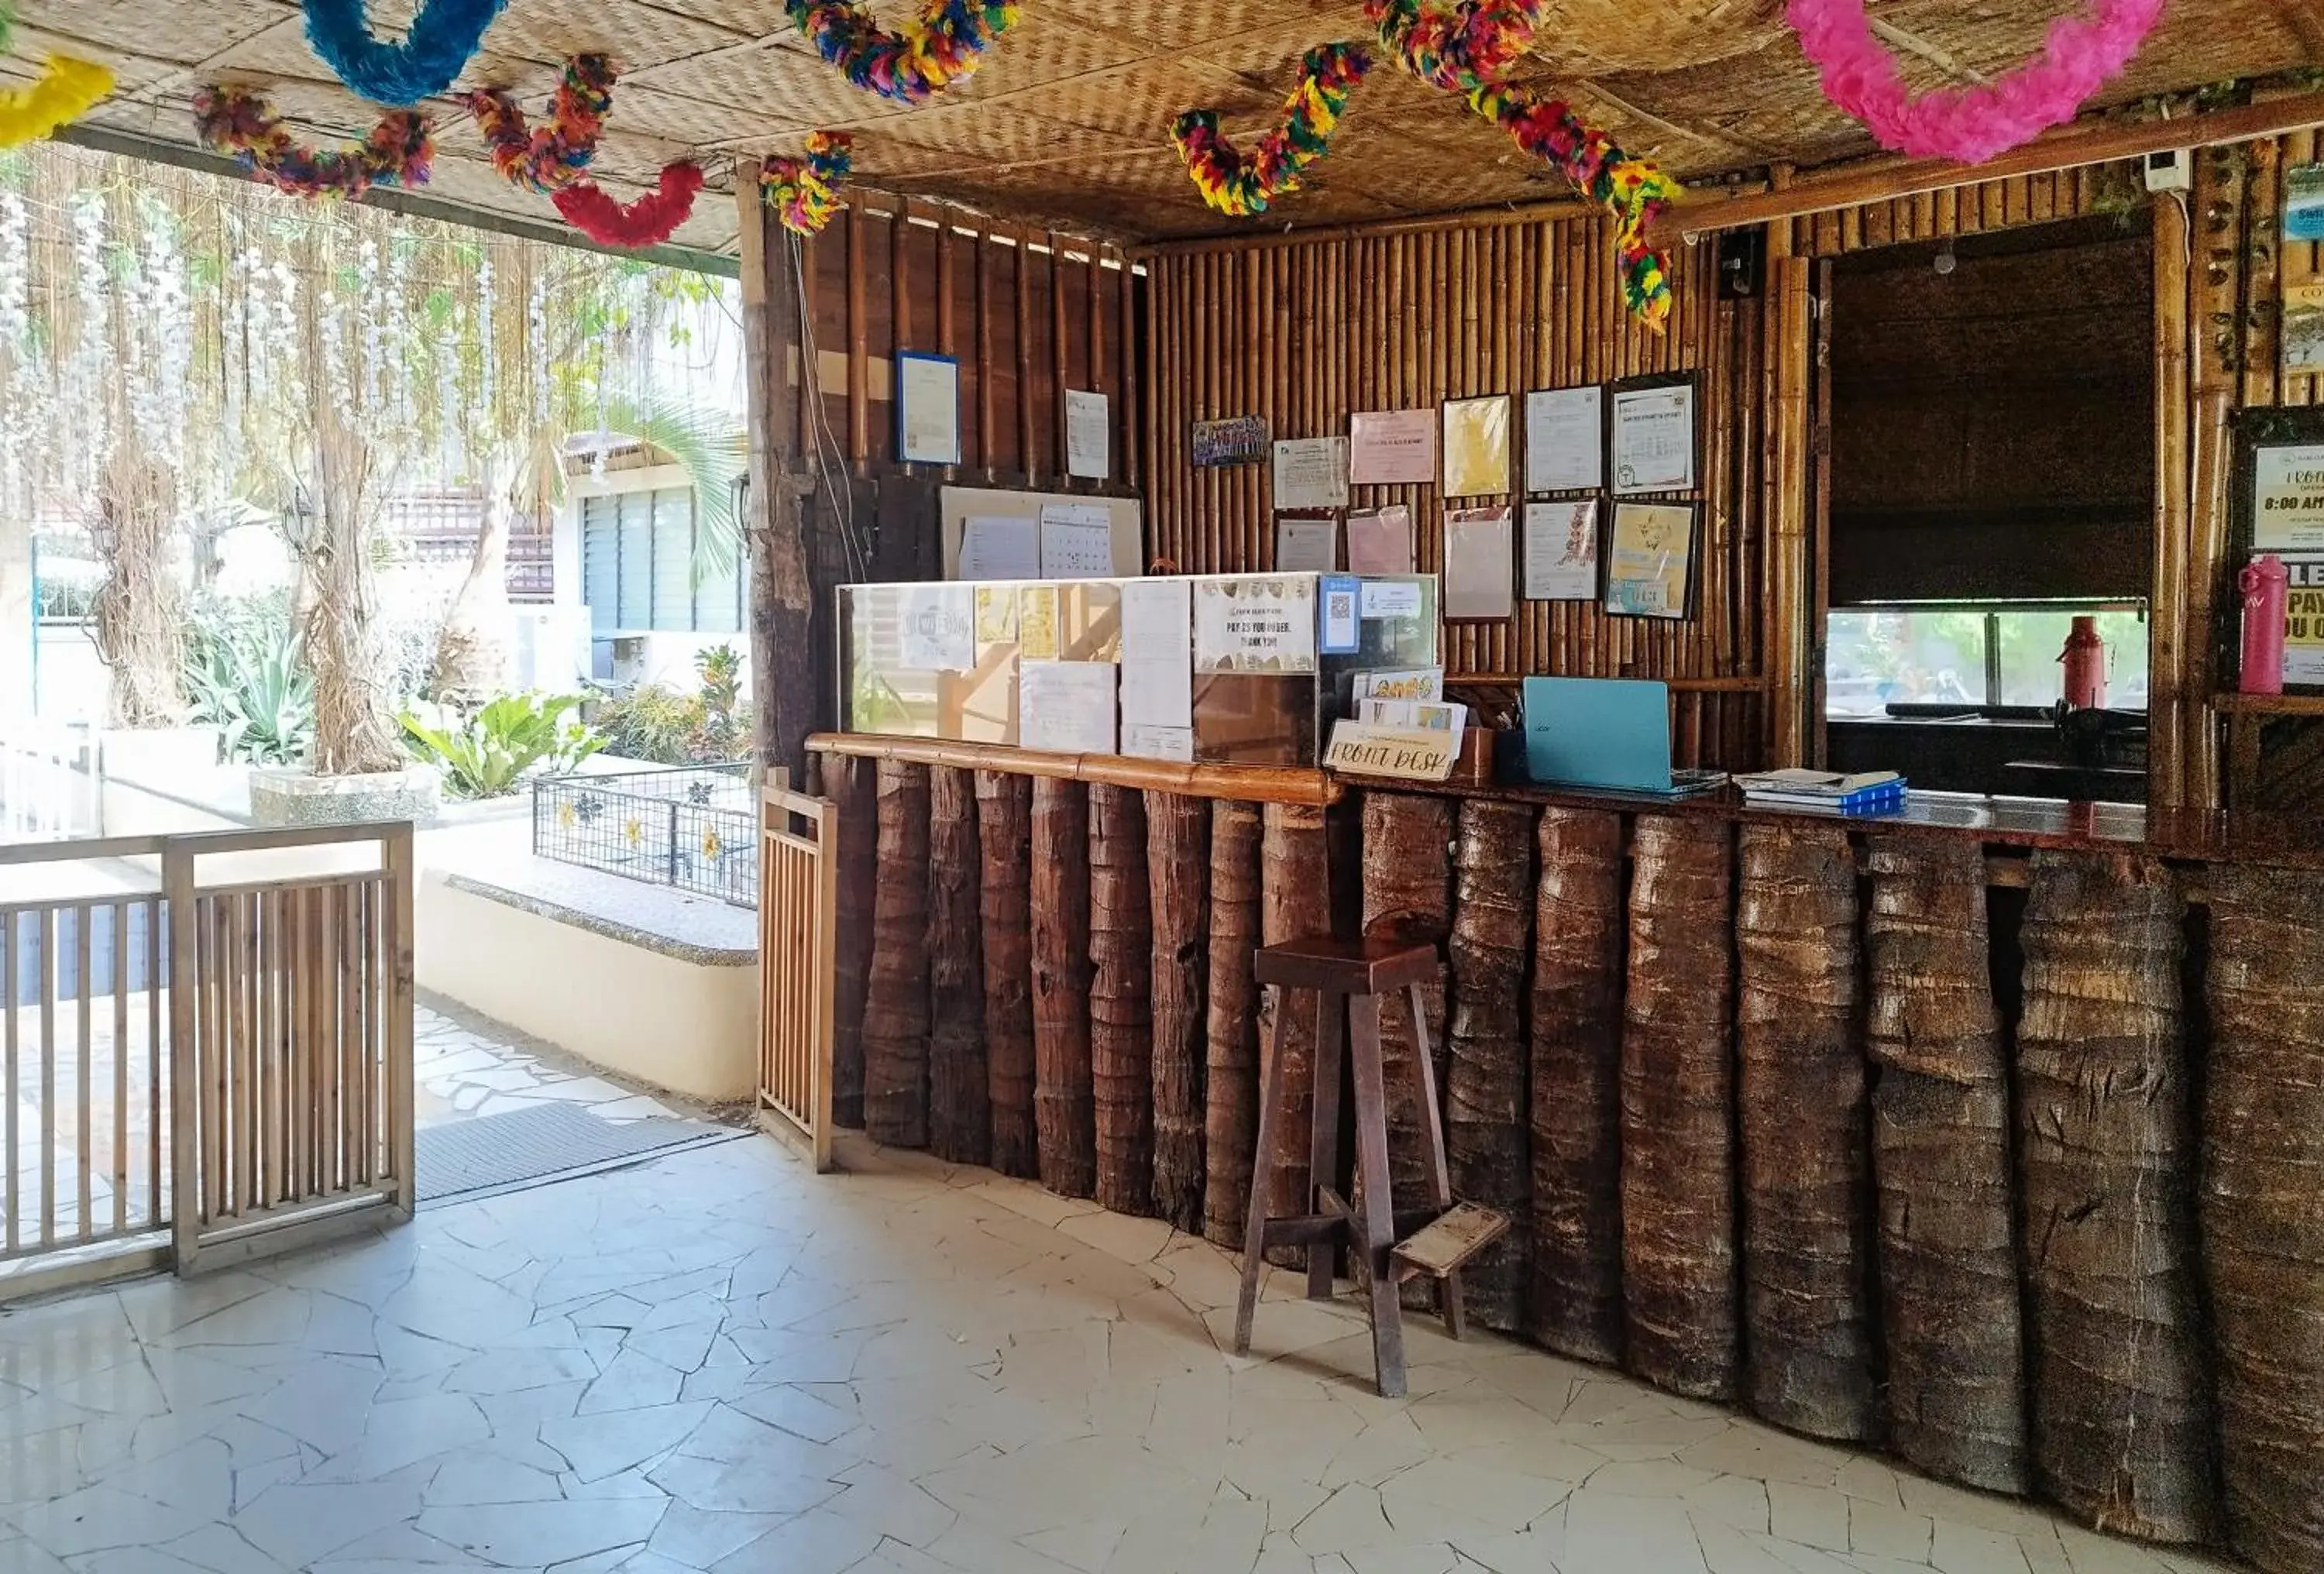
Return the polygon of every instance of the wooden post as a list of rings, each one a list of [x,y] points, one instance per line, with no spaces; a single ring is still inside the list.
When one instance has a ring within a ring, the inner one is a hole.
[[[1533,811],[1525,805],[1465,799],[1459,806],[1455,856],[1456,899],[1450,944],[1453,1001],[1444,1112],[1448,1164],[1454,1194],[1524,1223],[1530,1195],[1528,1059],[1523,1016],[1532,901]],[[1480,1325],[1502,1332],[1520,1327],[1526,1279],[1526,1229],[1512,1229],[1462,1269],[1467,1312]]]
[[[1311,1209],[1309,1160],[1314,1097],[1314,1062],[1319,997],[1306,990],[1289,999],[1282,989],[1268,986],[1261,1008],[1262,1041],[1281,1056],[1283,1099],[1274,1152],[1259,1158],[1270,1217],[1303,1214]],[[1324,811],[1321,807],[1269,804],[1262,811],[1262,943],[1269,945],[1330,930],[1328,851]],[[1307,1247],[1285,1247],[1271,1258],[1285,1266],[1305,1264]]]
[[[2195,1233],[2193,1094],[2188,1072],[2181,994],[2184,906],[2175,876],[2164,866],[2120,857],[2039,851],[2023,925],[2024,999],[2017,1036],[2017,1123],[2024,1182],[2034,1464],[2043,1492],[2098,1528],[2155,1542],[2201,1542],[2214,1529],[2211,1393],[2203,1348]]]
[[[834,1121],[841,1127],[860,1129],[864,1126],[864,1054],[862,1032],[872,954],[879,834],[875,760],[844,757],[822,759],[822,766],[838,811],[837,851],[839,865],[836,950],[838,982],[835,1008],[834,1056]]]
[[[1136,789],[1097,784],[1090,788],[1091,1039],[1094,1110],[1097,1201],[1111,1211],[1148,1215],[1153,1209],[1153,1049],[1150,1007],[1153,954],[1143,798]]]
[[[796,482],[803,388],[813,385],[802,346],[802,311],[794,262],[798,244],[760,200],[760,163],[744,160],[737,177],[749,434],[747,494],[743,522],[749,554],[749,602],[755,757],[762,773],[781,767],[804,780],[806,737],[815,730],[824,700],[814,679],[813,599],[806,549],[803,500]]]
[[[1036,1054],[1035,1110],[1040,1180],[1047,1188],[1064,1196],[1087,1198],[1095,1189],[1094,1124],[1090,1008],[1090,871],[1084,856],[1088,842],[1087,789],[1077,782],[1041,777],[1033,782],[1029,856],[1034,865],[1031,885],[1034,1039]]]
[[[1255,804],[1222,800],[1213,805],[1210,852],[1210,927],[1207,980],[1204,1236],[1229,1250],[1240,1250],[1254,1172],[1259,1088],[1259,999],[1251,973],[1261,931],[1261,809]]]
[[[1649,1382],[1692,1398],[1731,1399],[1739,1374],[1734,1168],[1731,828],[1709,817],[1640,815],[1634,833],[1628,966],[1622,1054],[1621,1177],[1627,1359],[1629,1370]]]
[[[1035,1107],[1035,1032],[1031,994],[1030,883],[1034,854],[1030,834],[1031,778],[1009,773],[980,769],[976,777],[982,879],[981,893],[986,1045],[991,1112],[991,1163],[1001,1173],[1023,1179],[1038,1176]]]
[[[1539,860],[1531,1007],[1531,1272],[1525,1330],[1528,1339],[1563,1355],[1610,1366],[1620,1357],[1622,1327],[1620,1145],[1621,970],[1624,952],[1622,824],[1619,815],[1552,807],[1544,809],[1537,832]]]
[[[1769,300],[1765,309],[1775,327],[1767,337],[1772,399],[1767,425],[1770,480],[1767,590],[1768,649],[1773,756],[1779,766],[1804,764],[1812,729],[1806,701],[1813,687],[1809,668],[1818,640],[1810,626],[1812,598],[1807,483],[1809,429],[1810,262],[1794,255],[1790,224],[1770,224],[1765,250]],[[1780,163],[1771,170],[1771,186],[1779,190],[1791,183],[1792,169]]]
[[[955,1163],[982,1165],[990,1163],[991,1115],[985,1023],[978,807],[972,772],[956,767],[930,767],[930,891],[928,925],[931,986],[929,1147],[937,1156]]]
[[[1868,1129],[1868,1079],[1862,1043],[1856,861],[1848,835],[1839,828],[1749,826],[1741,831],[1738,942],[1740,956],[1738,1098],[1748,1395],[1757,1413],[1787,1429],[1837,1441],[1873,1441],[1881,1430],[1869,1291],[1874,1229]]]
[[[1868,1045],[1878,1074],[1874,1091],[1874,1166],[1879,1201],[1879,1263],[1893,1447],[1911,1464],[1930,1474],[1995,1492],[2024,1493],[2028,1476],[2006,1080],[1991,982],[1983,850],[1972,840],[1895,841],[1877,843],[1871,854],[1872,908],[1867,926],[1870,990]]]
[[[1154,1200],[1156,1214],[1192,1235],[1203,1229],[1205,1189],[1204,1087],[1207,1037],[1204,1007],[1208,924],[1210,816],[1206,799],[1150,790],[1145,796],[1152,937],[1152,1082],[1154,1110]]]
[[[929,1016],[929,804],[928,767],[883,759],[878,765],[879,838],[872,943],[863,1026],[865,1128],[872,1139],[888,1146],[925,1147],[928,1137],[927,1091]]]
[[[2324,1567],[2324,1473],[2317,1468],[2316,1440],[2324,1433],[2324,1211],[2318,1207],[2316,1177],[2324,1172],[2324,897],[2311,873],[2234,866],[2211,872],[2211,953],[2208,979],[2211,1039],[2204,1109],[2204,1156],[2200,1203],[2206,1273],[2218,1346],[2219,1432],[2228,1538],[2235,1550],[2269,1574],[2294,1574]]]

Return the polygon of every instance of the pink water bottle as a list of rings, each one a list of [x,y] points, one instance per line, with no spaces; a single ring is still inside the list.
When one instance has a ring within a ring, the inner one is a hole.
[[[2063,667],[2062,695],[2068,705],[2075,709],[2102,708],[2105,703],[2106,647],[2091,615],[2073,616],[2070,632],[2059,658]]]
[[[2271,553],[2255,558],[2240,572],[2237,584],[2242,594],[2243,612],[2239,688],[2243,693],[2273,695],[2282,693],[2283,656],[2287,628],[2288,578],[2286,567],[2278,557]]]

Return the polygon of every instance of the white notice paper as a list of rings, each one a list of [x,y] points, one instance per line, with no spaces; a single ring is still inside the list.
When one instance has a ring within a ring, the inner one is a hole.
[[[1111,753],[1115,752],[1116,667],[1112,663],[1025,660],[1019,662],[1019,745],[1025,749],[1068,753]]]
[[[1524,517],[1524,596],[1529,600],[1591,600],[1597,594],[1599,554],[1598,499],[1592,498],[1569,502],[1526,503]]]
[[[964,523],[956,578],[964,581],[1031,580],[1041,577],[1041,549],[1037,520],[1023,517],[969,517]]]
[[[1614,491],[1619,495],[1691,489],[1695,485],[1693,387],[1690,383],[1645,389],[1617,390],[1614,398],[1613,422]]]
[[[1192,763],[1194,759],[1194,735],[1192,727],[1167,727],[1125,723],[1120,752],[1127,756]]]
[[[1420,584],[1412,581],[1379,581],[1367,579],[1360,587],[1360,617],[1369,620],[1417,618],[1423,611],[1423,593]]]
[[[900,597],[900,659],[903,668],[917,671],[965,671],[975,667],[973,589],[965,584],[942,584],[909,586]]]
[[[1100,392],[1069,390],[1065,392],[1068,475],[1104,481],[1110,474],[1110,425],[1107,397]]]
[[[1526,398],[1526,491],[1532,492],[1595,489],[1602,485],[1604,448],[1601,388],[1594,387],[1527,391]]]
[[[908,463],[956,465],[962,462],[958,414],[959,364],[953,358],[904,352],[896,355],[899,459]]]
[[[1337,566],[1338,523],[1332,518],[1279,518],[1277,526],[1276,569],[1279,572],[1333,572]]]
[[[1042,507],[1039,578],[1055,580],[1111,577],[1113,574],[1111,522],[1109,510],[1103,504],[1049,503]]]
[[[1334,509],[1348,503],[1349,446],[1346,437],[1318,437],[1276,441],[1273,453],[1274,506],[1278,510]]]
[[[1192,724],[1192,675],[1191,582],[1184,577],[1130,580],[1121,584],[1120,703],[1125,738],[1141,728],[1190,729]]]

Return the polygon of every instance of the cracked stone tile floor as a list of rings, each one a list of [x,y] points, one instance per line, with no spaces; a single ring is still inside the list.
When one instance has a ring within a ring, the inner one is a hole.
[[[2220,1566],[2090,1534],[2035,1507],[1955,1489],[1483,1334],[1455,1345],[1425,1321],[1408,1323],[1412,1396],[1386,1402],[1369,1389],[1369,1339],[1353,1302],[1305,1303],[1290,1275],[1271,1283],[1251,1358],[1229,1355],[1235,1264],[1205,1243],[978,1171],[844,1143],[849,1173],[818,1179],[763,1137],[668,1156],[637,1168],[428,1210],[408,1228],[189,1283],[157,1278],[0,1314],[0,1569],[8,1574],[2191,1574]]]

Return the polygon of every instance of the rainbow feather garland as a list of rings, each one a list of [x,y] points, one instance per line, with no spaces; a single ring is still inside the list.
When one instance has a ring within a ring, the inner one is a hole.
[[[351,87],[367,98],[386,105],[407,106],[447,90],[476,51],[487,31],[508,0],[425,0],[400,44],[383,43],[371,33],[364,0],[304,0],[307,35],[317,54]]]
[[[883,31],[865,7],[844,0],[785,0],[788,14],[826,61],[837,67],[854,86],[890,99],[916,105],[973,72],[989,42],[1018,21],[1019,8],[1014,0],[924,0],[918,18],[899,33]]]
[[[296,143],[263,97],[243,87],[226,85],[203,90],[195,98],[198,129],[204,146],[234,155],[245,170],[283,191],[298,196],[358,196],[374,186],[411,188],[427,183],[433,152],[432,132],[424,115],[402,109],[386,114],[361,143],[342,148],[318,150]]]
[[[852,139],[846,133],[817,131],[809,137],[803,158],[774,157],[764,160],[761,179],[761,200],[777,214],[786,228],[801,235],[813,235],[824,229],[840,207],[838,191],[852,170]]]
[[[579,179],[592,162],[610,105],[615,73],[609,59],[598,53],[571,57],[552,101],[549,124],[529,127],[524,113],[506,92],[483,89],[467,95],[467,105],[487,143],[495,169],[512,183],[549,196]]]
[[[1667,255],[1646,244],[1646,229],[1658,212],[1675,198],[1677,188],[1653,162],[1629,156],[1604,132],[1586,125],[1560,101],[1543,98],[1497,79],[1528,48],[1541,12],[1540,0],[1495,0],[1447,15],[1425,12],[1417,0],[1367,0],[1367,14],[1379,28],[1383,45],[1413,74],[1434,86],[1462,94],[1476,113],[1502,128],[1526,152],[1558,167],[1575,189],[1600,205],[1614,220],[1616,245],[1626,305],[1646,326],[1659,329],[1666,320],[1672,303]]]
[[[1201,108],[1182,113],[1172,124],[1172,139],[1208,206],[1235,217],[1264,212],[1274,197],[1297,189],[1299,172],[1323,155],[1351,90],[1371,67],[1371,54],[1360,43],[1336,42],[1312,49],[1302,59],[1299,79],[1284,105],[1282,125],[1263,134],[1254,152],[1246,157],[1220,130],[1217,111]]]
[[[114,90],[115,74],[106,66],[71,57],[53,56],[47,60],[41,78],[27,87],[0,91],[0,149],[9,149],[48,137],[60,127],[78,118]]]

